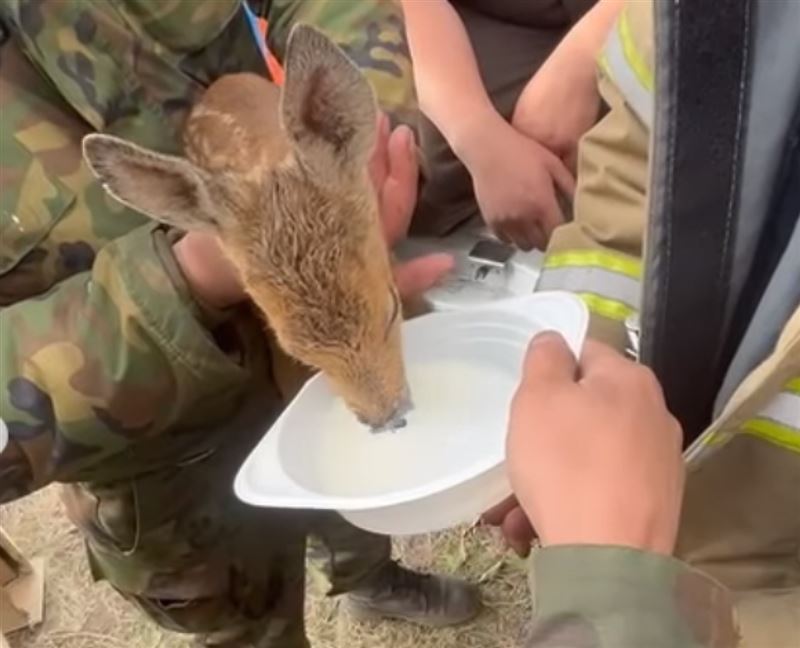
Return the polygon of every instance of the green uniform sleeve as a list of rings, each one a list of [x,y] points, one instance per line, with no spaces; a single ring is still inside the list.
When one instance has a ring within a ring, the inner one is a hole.
[[[732,648],[738,645],[738,634],[734,621],[731,595],[723,587],[705,575],[674,558],[618,547],[561,546],[541,549],[533,557],[534,626],[527,648]]]
[[[44,295],[16,303],[0,313],[0,417],[8,427],[10,443],[0,457],[0,501],[12,500],[54,481],[92,480],[98,463],[126,449],[131,443],[163,434],[190,433],[209,421],[209,413],[229,411],[248,374],[246,367],[221,350],[205,324],[203,314],[192,299],[172,255],[166,233],[156,225],[145,225],[101,249],[90,272],[77,274]]]

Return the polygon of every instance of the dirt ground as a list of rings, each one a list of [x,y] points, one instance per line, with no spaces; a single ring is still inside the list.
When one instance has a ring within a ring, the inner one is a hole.
[[[525,563],[505,551],[502,541],[485,529],[463,529],[444,534],[416,538],[398,543],[397,554],[407,565],[421,569],[455,573],[481,583],[486,609],[476,622],[459,628],[438,631],[422,630],[403,623],[352,624],[344,613],[339,613],[336,603],[324,597],[324,577],[312,571],[309,575],[309,599],[307,616],[313,648],[511,648],[519,646],[529,617]],[[0,511],[2,525],[27,555],[41,555],[47,559],[46,620],[40,628],[15,634],[9,637],[11,648],[188,648],[191,644],[186,638],[162,632],[103,584],[93,585],[86,568],[81,538],[62,514],[57,489],[51,488],[21,502],[5,507]]]

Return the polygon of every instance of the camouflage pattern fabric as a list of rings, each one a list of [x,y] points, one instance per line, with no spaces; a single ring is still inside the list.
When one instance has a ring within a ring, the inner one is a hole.
[[[92,571],[166,627],[183,632],[242,638],[240,643],[261,648],[306,648],[302,617],[304,539],[309,532],[324,539],[334,591],[347,592],[388,561],[389,541],[353,529],[338,517],[253,509],[236,502],[229,486],[237,467],[282,405],[284,395],[266,378],[277,359],[269,354],[260,322],[246,308],[214,313],[193,302],[170,251],[176,236],[107,198],[81,161],[80,138],[89,131],[110,132],[169,153],[180,149],[177,135],[189,107],[204,87],[226,71],[265,70],[237,0],[122,0],[114,3],[91,0],[5,0],[0,8],[0,267],[0,416],[9,426],[10,444],[0,457],[0,501],[11,501],[55,481],[67,483],[64,494],[69,514],[86,535]],[[689,587],[690,596],[672,596],[693,578],[680,562],[661,569],[660,558],[584,548],[573,555],[544,550],[535,562],[540,590],[535,647],[724,646],[719,633],[687,632],[684,612],[705,607],[704,587]],[[279,0],[257,3],[268,16],[273,49],[280,54],[292,21],[306,20],[334,35],[373,80],[380,100],[396,121],[413,119],[413,89],[397,6],[383,0]],[[646,621],[670,636],[698,638],[695,643],[623,641]],[[583,588],[594,580],[608,587],[582,597]]]
[[[286,397],[267,378],[274,360],[260,321],[246,308],[214,313],[194,302],[170,251],[177,236],[107,198],[81,160],[80,138],[91,130],[113,133],[165,152],[178,152],[180,129],[190,106],[208,84],[228,71],[267,73],[238,0],[127,0],[123,2],[8,0],[0,6],[3,42],[0,59],[0,416],[8,425],[11,442],[0,458],[0,502],[19,498],[54,481],[64,482],[68,514],[86,535],[92,569],[164,626],[181,632],[240,634],[257,647],[297,648],[306,645],[302,622],[305,538],[308,533],[323,536],[334,591],[349,591],[389,560],[389,541],[354,529],[337,517],[254,509],[236,502],[230,487],[237,468],[279,410]]]
[[[279,60],[283,60],[291,24],[302,22],[316,26],[342,47],[363,71],[375,89],[379,104],[395,124],[402,123],[416,127],[416,101],[410,57],[399,1],[391,0],[260,0],[254,8],[269,21],[268,44]]]

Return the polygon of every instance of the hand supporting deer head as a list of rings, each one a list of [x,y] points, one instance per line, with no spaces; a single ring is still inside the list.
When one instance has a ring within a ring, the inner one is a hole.
[[[366,168],[375,139],[376,103],[368,81],[339,49],[315,29],[300,25],[293,29],[287,51],[286,74],[283,90],[253,74],[232,74],[216,80],[190,114],[184,131],[185,158],[163,155],[111,136],[94,134],[84,138],[84,156],[111,196],[157,220],[183,230],[199,229],[213,232],[238,271],[249,295],[265,316],[285,351],[296,359],[323,372],[359,419],[376,430],[400,426],[410,406],[400,339],[401,306],[392,275],[389,255],[383,238],[375,193]]]

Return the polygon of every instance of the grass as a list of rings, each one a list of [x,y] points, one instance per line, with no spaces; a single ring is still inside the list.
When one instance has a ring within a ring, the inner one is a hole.
[[[319,573],[310,570],[307,618],[313,648],[512,648],[520,645],[529,613],[525,563],[505,551],[504,543],[487,529],[465,529],[397,542],[396,554],[404,563],[415,568],[456,574],[481,583],[486,609],[476,621],[463,627],[432,631],[401,623],[359,624],[351,622],[344,613],[339,613],[336,601],[324,597],[325,581]],[[192,644],[188,638],[163,632],[103,584],[92,583],[86,564],[81,536],[68,522],[62,512],[57,488],[51,488],[2,509],[2,525],[27,555],[43,555],[47,560],[47,585],[45,623],[35,630],[16,633],[8,638],[11,648],[187,648]]]

